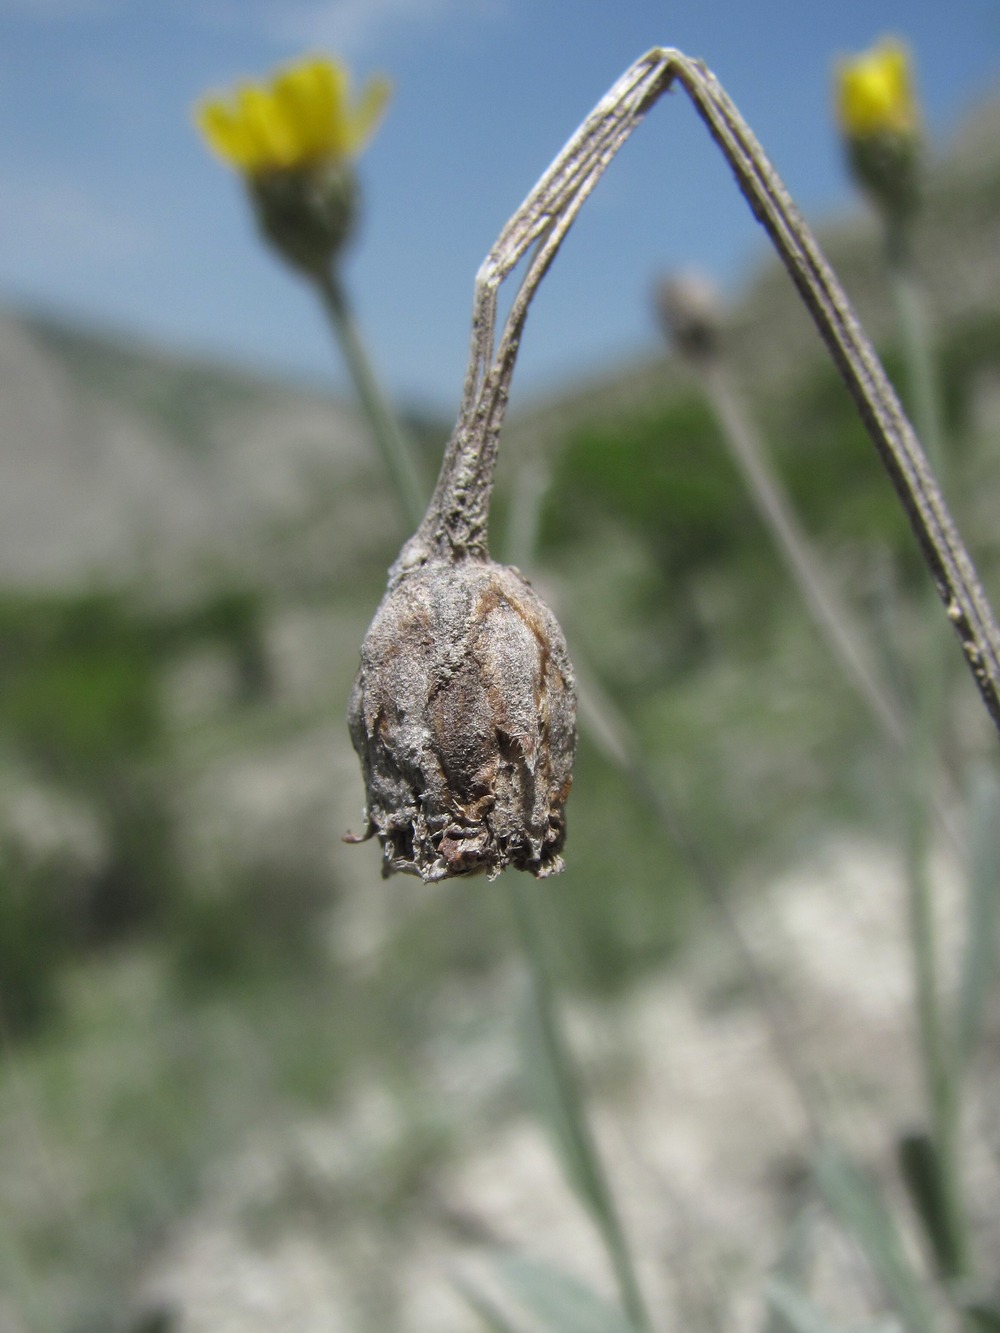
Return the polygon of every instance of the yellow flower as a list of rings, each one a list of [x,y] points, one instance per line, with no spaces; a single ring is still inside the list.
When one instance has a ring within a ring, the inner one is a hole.
[[[349,96],[350,75],[345,66],[339,62],[317,56],[304,58],[278,72],[268,85],[241,84],[232,96],[209,96],[195,107],[195,121],[208,144],[221,159],[251,178],[275,171],[294,170],[355,157],[375,129],[389,94],[389,82],[383,78],[373,78],[353,105]]]
[[[884,38],[871,49],[854,58],[838,62],[835,73],[836,108],[841,130],[848,139],[861,139],[880,134],[914,135],[918,128],[918,109],[913,89],[910,57],[906,47],[895,38]]]

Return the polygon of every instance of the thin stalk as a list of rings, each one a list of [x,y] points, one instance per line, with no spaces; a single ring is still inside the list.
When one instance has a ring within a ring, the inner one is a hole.
[[[539,890],[519,875],[506,875],[504,881],[529,972],[533,1007],[559,1102],[562,1121],[570,1138],[573,1155],[582,1175],[582,1195],[601,1236],[616,1278],[624,1311],[637,1333],[651,1333],[652,1327],[635,1271],[628,1243],[586,1112],[577,1070],[557,1012],[535,897]]]
[[[768,459],[762,443],[734,389],[726,370],[717,359],[694,362],[710,405],[722,430],[723,438],[744,479],[745,484],[786,565],[808,609],[848,679],[853,683],[875,720],[897,748],[905,745],[906,727],[898,702],[880,679],[867,650],[848,613],[824,577],[816,557],[789,500]]]
[[[674,83],[680,83],[729,165],[756,218],[764,226],[839,370],[897,492],[988,712],[1000,732],[1000,628],[915,434],[843,290],[754,135],[707,67],[676,50],[656,47],[632,65],[585,120],[502,230],[479,270],[475,285],[470,356],[459,414],[424,521],[399,555],[396,571],[411,569],[436,556],[486,557],[489,504],[497,448],[519,347],[531,302],[579,212],[613,158],[649,110]],[[498,337],[497,330],[499,288],[525,258],[528,262]]]
[[[504,547],[507,562],[516,566],[531,566],[538,543],[546,497],[551,481],[551,473],[547,463],[537,459],[530,459],[520,465],[514,483],[514,488],[506,524]]]
[[[712,857],[694,836],[665,775],[652,772],[633,727],[591,669],[577,634],[573,651],[581,729],[621,774],[686,864],[694,882],[718,918],[751,987],[778,1066],[784,1071],[800,1102],[810,1137],[817,1146],[824,1137],[825,1115],[819,1088],[801,1056],[781,998],[775,993],[731,907],[728,889]],[[547,475],[538,464],[521,477],[507,534],[506,555],[512,563],[532,566]],[[548,604],[558,610],[561,622],[566,619],[550,587],[543,590]]]
[[[340,278],[331,267],[315,275],[316,287],[363,407],[371,425],[377,445],[392,479],[401,508],[408,524],[414,528],[419,525],[426,508],[427,492],[413,446],[404,434],[375,374]]]
[[[905,756],[909,748],[909,724],[895,694],[886,686],[849,611],[824,576],[818,556],[800,524],[792,504],[770,462],[764,445],[722,362],[717,357],[690,357],[731,456],[741,473],[749,493],[809,613],[842,670],[891,744]],[[927,801],[955,847],[961,849],[962,837],[953,811],[958,798],[943,778],[928,789]]]
[[[959,1159],[960,1088],[950,1035],[946,1030],[940,986],[927,812],[931,803],[930,788],[943,695],[940,636],[933,635],[920,681],[912,741],[901,783],[904,808],[903,851],[908,893],[908,913],[920,1056],[949,1229],[956,1258],[956,1277],[965,1274],[968,1262],[968,1240]]]
[[[908,892],[908,913],[920,1055],[949,1229],[956,1258],[957,1276],[963,1275],[967,1264],[967,1239],[958,1163],[959,1090],[942,1013],[927,817],[931,768],[935,762],[938,705],[931,693],[940,686],[940,653],[932,651],[932,660],[924,663],[924,680],[920,682],[918,707],[902,786],[904,806],[904,861]]]
[[[948,460],[946,455],[941,393],[931,320],[924,291],[914,271],[911,252],[905,233],[894,229],[887,239],[886,251],[890,288],[897,328],[904,356],[907,391],[915,426],[928,458],[940,482],[947,482]]]
[[[902,787],[904,802],[904,853],[909,892],[909,918],[921,1058],[948,1225],[956,1258],[957,1276],[965,1275],[968,1265],[968,1239],[959,1162],[960,1085],[952,1045],[946,1032],[940,986],[927,818],[945,706],[947,668],[943,642],[929,605],[906,770]],[[901,224],[888,230],[886,250],[888,272],[911,407],[917,430],[938,477],[946,474],[947,466],[941,398],[931,327],[923,292],[913,270],[907,227]]]

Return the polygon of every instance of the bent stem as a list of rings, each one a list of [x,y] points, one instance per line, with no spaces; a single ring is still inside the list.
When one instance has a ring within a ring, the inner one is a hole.
[[[612,159],[656,101],[676,82],[682,86],[729,164],[756,217],[762,223],[796,286],[848,388],[901,501],[988,712],[1000,732],[1000,633],[990,606],[911,425],[843,291],[760,145],[707,67],[670,48],[655,48],[637,61],[600,101],[504,228],[476,276],[470,358],[459,416],[426,517],[400,556],[399,568],[410,568],[451,547],[466,554],[486,555],[488,509],[498,438],[506,408],[514,366],[530,303],[579,211]],[[498,340],[496,330],[499,287],[525,256],[531,255]]]
[[[375,440],[394,485],[401,508],[409,526],[416,527],[423,516],[426,503],[426,490],[413,446],[406,437],[373,369],[342,283],[332,267],[315,274],[315,285],[361,402],[372,428]]]
[[[532,1009],[558,1109],[560,1125],[566,1139],[564,1164],[571,1184],[589,1211],[602,1239],[617,1282],[624,1311],[637,1333],[651,1333],[652,1328],[639,1285],[627,1239],[586,1113],[575,1064],[559,1020],[547,964],[543,934],[534,897],[538,888],[517,874],[503,877],[530,976]]]

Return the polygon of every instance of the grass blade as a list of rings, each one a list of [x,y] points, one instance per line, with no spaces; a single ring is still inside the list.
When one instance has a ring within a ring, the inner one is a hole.
[[[465,1277],[454,1276],[451,1283],[469,1306],[480,1318],[490,1333],[523,1333],[523,1329],[516,1327],[492,1300]]]
[[[770,1278],[765,1288],[765,1295],[770,1311],[768,1327],[779,1333],[847,1333],[845,1326],[833,1321],[818,1308],[807,1294],[776,1274]]]
[[[902,1177],[915,1210],[923,1226],[939,1273],[945,1279],[955,1279],[961,1273],[961,1252],[953,1231],[945,1183],[942,1177],[940,1159],[936,1146],[930,1135],[919,1131],[902,1135],[897,1142],[897,1156]]]
[[[957,1025],[959,1076],[972,1057],[978,1038],[984,1005],[996,972],[998,917],[1000,913],[1000,785],[993,770],[985,767],[974,776],[969,802],[968,919],[959,993]]]
[[[574,1096],[580,1096],[579,1090],[568,1091],[567,1070],[558,1070],[545,1029],[545,1017],[539,1012],[537,995],[533,987],[525,995],[521,1008],[519,1027],[522,1066],[525,1080],[535,1112],[548,1133],[564,1174],[572,1189],[592,1213],[600,1211],[600,1188],[596,1182],[591,1158],[585,1138],[580,1134],[571,1103]]]
[[[560,1024],[548,971],[534,885],[523,885],[520,876],[506,876],[506,884],[530,973],[531,987],[525,1027],[526,1070],[538,1100],[540,1112],[554,1138],[556,1150],[570,1184],[589,1211],[602,1240],[617,1281],[624,1309],[638,1333],[649,1333],[650,1323],[635,1271],[632,1256],[590,1124],[573,1057]]]
[[[785,1243],[772,1271],[771,1281],[782,1289],[797,1290],[806,1284],[813,1259],[814,1245],[813,1232],[818,1206],[815,1202],[810,1202],[800,1209],[792,1221]],[[798,1333],[797,1327],[782,1309],[780,1301],[772,1301],[769,1287],[767,1294],[768,1313],[763,1326],[763,1333]]]
[[[496,1265],[499,1276],[514,1299],[539,1322],[548,1333],[636,1333],[635,1327],[616,1307],[575,1278],[546,1263],[521,1256],[508,1256]]]
[[[818,1156],[815,1166],[815,1176],[819,1190],[827,1205],[843,1227],[856,1241],[909,1333],[936,1333],[936,1321],[921,1281],[908,1258],[895,1224],[875,1184],[840,1150],[827,1146]]]
[[[778,1276],[769,1280],[765,1291],[772,1313],[780,1322],[775,1325],[785,1333],[898,1333],[898,1322],[894,1319],[882,1320],[872,1323],[846,1325],[833,1321],[818,1308],[809,1296]]]

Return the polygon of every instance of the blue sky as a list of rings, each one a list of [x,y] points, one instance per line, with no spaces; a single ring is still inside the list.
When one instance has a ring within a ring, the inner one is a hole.
[[[365,227],[347,265],[347,277],[373,354],[393,392],[411,401],[451,412],[465,371],[473,277],[498,230],[581,119],[627,65],[651,45],[673,45],[707,60],[751,124],[805,212],[814,217],[854,207],[829,118],[829,70],[834,55],[859,50],[888,30],[911,42],[930,134],[942,143],[974,102],[1000,87],[1000,6],[989,0],[885,0],[515,0],[4,0],[0,1],[0,303],[38,306],[172,347],[343,387],[345,381],[309,291],[258,244],[238,180],[208,156],[190,126],[189,107],[197,95],[316,48],[345,55],[361,78],[377,70],[391,75],[396,91],[386,119],[362,161]],[[656,344],[646,296],[652,276],[666,268],[696,264],[734,290],[765,243],[701,126],[679,96],[663,100],[623,151],[584,210],[536,301],[524,343],[515,391],[532,394],[618,363]]]

